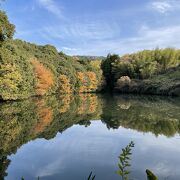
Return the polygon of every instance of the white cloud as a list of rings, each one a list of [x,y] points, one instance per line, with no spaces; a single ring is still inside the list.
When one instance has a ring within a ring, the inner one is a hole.
[[[151,4],[153,9],[159,12],[160,13],[165,13],[171,11],[173,8],[172,4],[169,3],[171,2],[165,1],[157,1],[155,2],[154,2]]]
[[[62,11],[63,7],[58,4],[53,1],[55,0],[37,0],[37,1],[40,5],[51,13],[58,17],[58,18],[62,18],[60,19],[64,18]]]
[[[71,54],[79,54],[84,55],[82,54],[89,55],[105,55],[109,53],[116,53],[121,54],[130,53],[141,50],[146,49],[152,49],[158,47],[162,48],[169,47],[173,47],[180,48],[180,41],[179,43],[180,36],[179,31],[180,33],[180,26],[175,26],[169,27],[165,27],[154,29],[150,29],[152,28],[142,26],[139,31],[138,35],[130,38],[127,38],[115,40],[108,40],[92,41],[88,42],[88,41],[82,46],[81,44],[77,44],[77,51],[72,51]]]
[[[153,49],[157,47],[163,48],[170,47],[180,48],[180,25],[168,26],[157,28],[151,28],[147,26],[142,25],[139,29],[136,36],[129,37],[125,38],[118,38],[117,32],[113,32],[114,27],[112,25],[112,30],[110,27],[102,29],[98,28],[93,30],[92,29],[84,28],[85,29],[76,28],[72,25],[66,27],[62,27],[57,26],[51,27],[47,27],[41,30],[42,32],[40,33],[44,38],[47,37],[48,41],[53,44],[55,41],[64,43],[64,47],[54,43],[61,52],[61,50],[70,55],[106,55],[109,53],[116,53],[121,54],[130,53],[145,49]],[[101,32],[103,34],[96,35]],[[104,27],[106,26],[101,26]]]
[[[162,48],[169,47],[175,47],[180,48],[180,41],[179,43],[180,35],[180,25],[176,25],[164,24],[160,27],[151,27],[142,25],[139,30],[134,36],[128,37],[122,37],[122,33],[120,23],[115,19],[109,23],[105,20],[101,19],[93,19],[73,17],[73,19],[70,19],[59,24],[51,25],[44,27],[38,31],[39,35],[44,39],[48,40],[48,43],[54,44],[59,50],[71,55],[106,55],[109,53],[116,53],[120,54],[129,53],[144,49],[152,49],[158,47]],[[159,0],[151,2],[148,6],[149,7],[159,13],[164,14],[173,10],[180,9],[180,1],[172,0]],[[62,10],[59,6],[59,2],[52,0],[36,0],[46,9],[58,17],[63,17]]]
[[[79,49],[68,47],[62,47],[62,49],[66,51],[71,51],[69,52],[73,51],[77,51]]]
[[[93,22],[72,22],[53,26],[45,27],[44,30],[50,37],[55,38],[63,39],[65,38],[78,39],[78,41],[80,41],[84,39],[87,40],[100,40],[112,38],[116,36],[116,35],[120,33],[120,29],[117,24],[116,22],[109,24],[105,22],[95,21]]]
[[[150,3],[148,3],[148,8],[161,14],[168,14],[174,12],[178,12],[180,9],[180,1],[178,0],[156,0],[158,1],[154,1]]]
[[[63,170],[64,168],[64,164],[63,160],[64,161],[62,157],[61,158],[57,158],[55,161],[51,162],[50,162],[42,167],[37,169],[36,176],[37,177],[42,177],[51,176],[60,172],[60,170]]]

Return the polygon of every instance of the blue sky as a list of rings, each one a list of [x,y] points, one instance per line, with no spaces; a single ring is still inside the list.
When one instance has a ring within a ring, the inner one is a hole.
[[[152,49],[158,47],[162,48],[167,47],[173,47],[180,48],[180,0],[27,0],[6,0],[1,6],[1,8],[7,11],[10,21],[16,25],[16,31],[15,38],[19,38],[31,42],[39,44],[52,44],[59,50],[71,55],[106,55],[110,53],[124,54],[133,52],[144,49]]]

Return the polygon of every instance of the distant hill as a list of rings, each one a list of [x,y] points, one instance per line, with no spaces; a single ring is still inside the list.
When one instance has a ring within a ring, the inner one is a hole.
[[[79,59],[80,60],[103,60],[107,57],[101,56],[82,56],[76,55],[78,56],[72,56]]]

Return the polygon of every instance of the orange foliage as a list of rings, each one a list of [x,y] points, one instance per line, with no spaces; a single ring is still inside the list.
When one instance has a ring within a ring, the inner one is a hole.
[[[98,96],[89,94],[90,105],[89,106],[88,113],[90,113],[91,114],[96,112],[98,106],[98,102],[97,97]]]
[[[66,96],[61,96],[62,100],[62,104],[59,110],[60,113],[64,113],[68,111],[70,107],[70,103],[72,102],[73,97],[69,95],[64,95]]]
[[[94,72],[88,71],[86,74],[90,81],[90,85],[88,87],[89,91],[93,91],[97,89],[98,84],[98,80],[96,74]]]
[[[77,76],[81,84],[80,88],[79,86],[79,91],[80,93],[85,92],[91,92],[97,90],[98,86],[98,80],[96,74],[93,72],[89,71],[84,73],[83,72],[79,72],[78,71]]]
[[[59,77],[60,83],[60,85],[59,90],[60,88],[59,92],[62,93],[72,93],[72,91],[70,81],[66,75],[60,75]]]
[[[79,80],[83,83],[84,81],[84,73],[82,72],[77,72],[77,76]]]
[[[35,135],[40,133],[44,131],[47,126],[52,122],[53,118],[53,110],[49,107],[47,107],[44,101],[45,100],[42,100],[38,101],[37,105],[38,109],[37,107],[37,113],[39,120],[39,121],[35,128],[34,127],[34,131]]]
[[[77,114],[91,114],[95,113],[98,105],[97,96],[90,94],[81,94],[80,97],[81,102],[80,105],[77,110]]]
[[[80,85],[82,86],[79,87],[79,91],[80,93],[87,92],[88,88],[87,90],[88,82],[88,80],[85,73],[81,72],[78,72],[77,75],[79,82],[80,80]]]
[[[53,79],[53,75],[51,71],[49,70],[41,63],[36,59],[35,58],[31,60],[31,62],[34,68],[34,72],[38,80],[36,87],[36,94],[39,95],[43,95],[52,87],[54,83]]]
[[[82,93],[82,92],[86,92],[86,87],[87,81],[85,77],[85,73],[81,72],[77,72],[77,77],[81,85],[79,88],[79,92]]]

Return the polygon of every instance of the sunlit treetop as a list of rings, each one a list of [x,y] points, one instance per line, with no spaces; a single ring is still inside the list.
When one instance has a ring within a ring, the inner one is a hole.
[[[5,12],[0,10],[0,41],[3,41],[9,38],[11,39],[13,37],[15,30],[15,25],[11,24],[9,21],[7,16]]]

